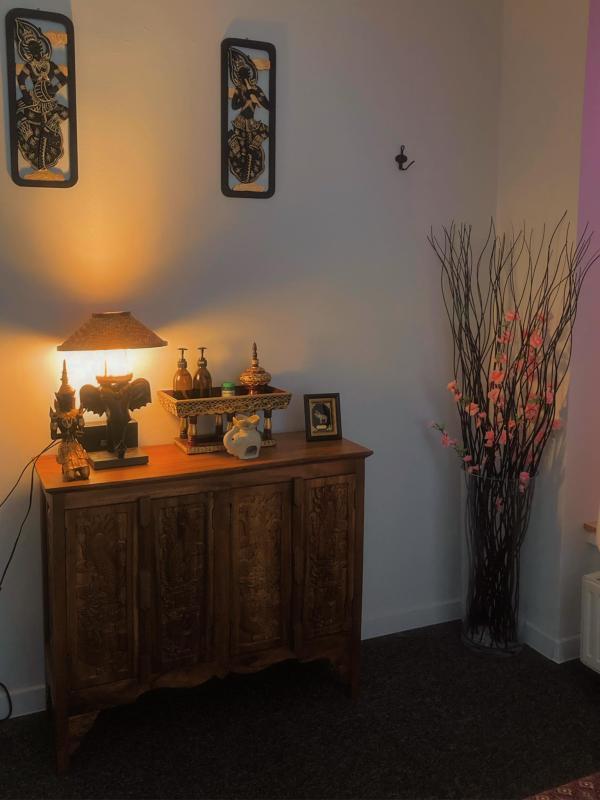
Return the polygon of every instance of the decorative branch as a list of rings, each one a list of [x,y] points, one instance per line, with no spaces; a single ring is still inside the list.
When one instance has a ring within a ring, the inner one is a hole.
[[[590,252],[592,236],[587,227],[577,242],[572,243],[565,213],[547,238],[545,229],[536,248],[533,233],[524,226],[510,237],[498,234],[492,219],[485,242],[475,259],[473,252],[471,226],[451,224],[438,238],[432,230],[428,239],[441,264],[441,291],[453,341],[453,378],[447,385],[457,405],[462,443],[451,438],[443,425],[433,425],[442,435],[442,445],[453,448],[463,461],[467,481],[469,550],[474,567],[468,601],[469,636],[486,634],[488,646],[507,648],[508,637],[515,637],[518,602],[518,557],[529,519],[533,488],[531,481],[538,473],[543,453],[553,431],[560,426],[556,399],[567,375],[571,357],[573,328],[581,289],[587,272],[600,256],[600,251]]]

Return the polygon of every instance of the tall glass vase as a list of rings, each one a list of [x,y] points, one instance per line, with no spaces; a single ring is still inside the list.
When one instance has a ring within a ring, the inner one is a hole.
[[[519,651],[518,627],[520,562],[521,546],[528,527],[533,496],[534,481],[520,479],[513,475],[503,476],[470,474],[466,472],[466,528],[468,568],[468,581],[464,612],[462,638],[468,646],[482,652],[501,655],[510,655]]]

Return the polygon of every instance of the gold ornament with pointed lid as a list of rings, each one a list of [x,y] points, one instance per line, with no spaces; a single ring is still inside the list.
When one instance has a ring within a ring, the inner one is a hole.
[[[257,346],[254,341],[252,351],[252,361],[251,366],[244,371],[240,377],[240,383],[248,388],[251,394],[260,393],[263,387],[267,386],[271,380],[271,374],[259,365],[257,353]]]

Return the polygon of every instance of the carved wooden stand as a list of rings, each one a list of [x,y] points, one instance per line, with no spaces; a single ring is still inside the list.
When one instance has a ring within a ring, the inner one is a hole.
[[[257,670],[284,659],[329,659],[353,694],[358,692],[362,581],[364,461],[372,452],[347,440],[308,444],[300,433],[280,435],[278,447],[263,451],[257,460],[248,462],[218,453],[189,458],[173,445],[148,447],[149,465],[93,472],[90,480],[65,484],[53,456],[41,458],[37,466],[42,488],[46,608],[46,658],[59,772],[68,769],[69,758],[101,709],[130,701],[154,687],[194,686],[216,675]]]

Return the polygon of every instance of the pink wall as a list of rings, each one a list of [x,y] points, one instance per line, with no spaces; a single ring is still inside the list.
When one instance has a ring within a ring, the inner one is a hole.
[[[590,11],[588,37],[585,92],[582,138],[580,196],[579,218],[581,229],[588,220],[600,239],[600,0],[590,0]]]
[[[579,596],[581,575],[599,569],[598,552],[587,544],[582,529],[582,522],[596,519],[600,502],[600,428],[598,424],[600,389],[600,260],[592,267],[582,290],[574,337],[574,346],[565,435],[567,446],[564,476],[566,495],[565,513],[563,518],[561,566],[561,636],[573,635],[579,623]],[[590,9],[582,132],[579,209],[579,228],[580,234],[587,223],[594,232],[592,249],[600,250],[600,0],[590,0]]]
[[[575,330],[571,388],[569,400],[568,418],[569,422],[568,443],[569,466],[575,474],[568,479],[575,478],[580,487],[575,493],[580,503],[579,513],[590,519],[595,518],[600,500],[600,435],[597,421],[600,395],[600,260],[592,268],[583,287]],[[590,10],[582,133],[579,215],[579,229],[581,233],[587,223],[594,232],[592,247],[596,250],[600,249],[600,0],[590,0]]]

